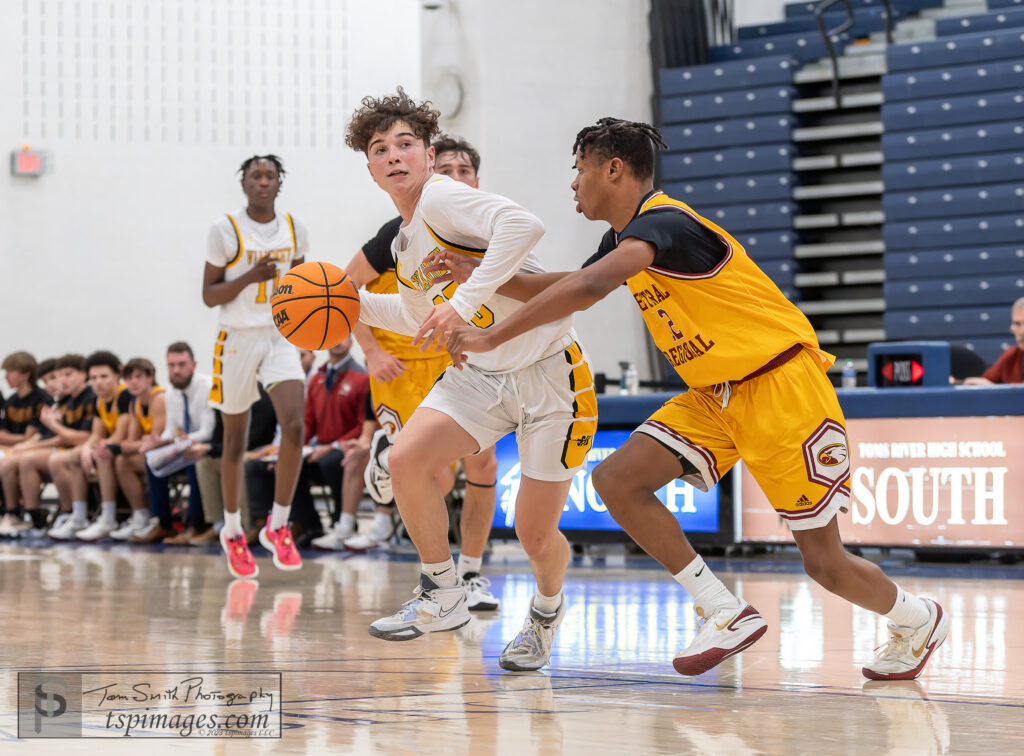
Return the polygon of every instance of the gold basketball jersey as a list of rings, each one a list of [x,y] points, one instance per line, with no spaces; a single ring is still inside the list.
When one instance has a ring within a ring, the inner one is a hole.
[[[820,350],[814,330],[803,314],[754,263],[740,244],[724,230],[701,216],[684,203],[657,191],[642,204],[636,217],[652,212],[670,213],[674,210],[686,214],[718,236],[728,248],[724,258],[712,269],[704,273],[684,273],[657,266],[658,260],[626,282],[658,347],[688,386],[703,387],[744,378],[793,345],[801,344],[813,352],[825,370],[835,358]],[[628,225],[621,237],[629,237]]]

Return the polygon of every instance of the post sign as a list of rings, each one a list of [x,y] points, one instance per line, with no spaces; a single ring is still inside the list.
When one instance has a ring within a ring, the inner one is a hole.
[[[1010,548],[1024,548],[1024,509],[1019,496],[1024,487],[1024,468],[1018,462],[1024,458],[1024,417],[984,417],[848,419],[851,468],[851,512],[839,516],[840,531],[845,542],[869,545]],[[774,512],[748,470],[742,470],[742,541],[792,541],[788,528]]]
[[[588,456],[586,467],[577,472],[572,483],[559,525],[562,530],[620,530],[593,487],[591,476],[594,468],[626,441],[631,432],[615,430],[599,430],[595,435],[594,444]],[[706,494],[679,480],[675,480],[657,492],[658,497],[679,521],[684,532],[717,532],[719,528],[719,505],[717,487]],[[497,481],[497,504],[492,525],[497,528],[514,528],[515,500],[519,490],[520,470],[518,451],[514,435],[509,435],[497,443],[496,450],[498,466]]]

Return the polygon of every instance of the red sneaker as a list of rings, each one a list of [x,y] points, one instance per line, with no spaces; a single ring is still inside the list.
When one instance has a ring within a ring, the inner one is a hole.
[[[259,531],[260,542],[266,549],[272,553],[274,565],[279,569],[288,571],[301,569],[302,564],[301,557],[295,545],[290,528],[287,524],[273,531],[269,529],[269,523]]]
[[[247,544],[244,533],[240,533],[229,539],[222,530],[219,537],[223,549],[227,556],[229,570],[234,577],[243,579],[256,577],[259,572],[258,568]]]

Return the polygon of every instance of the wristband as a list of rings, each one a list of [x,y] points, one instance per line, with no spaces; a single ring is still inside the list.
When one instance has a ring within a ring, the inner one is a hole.
[[[118,455],[122,453],[121,444],[109,443],[105,447],[114,455]]]

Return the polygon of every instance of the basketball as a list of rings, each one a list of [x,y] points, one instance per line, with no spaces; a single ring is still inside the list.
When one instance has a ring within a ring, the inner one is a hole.
[[[316,350],[329,349],[348,337],[358,318],[360,303],[356,288],[344,270],[330,263],[311,261],[294,267],[281,277],[271,299],[272,314],[276,327],[289,342],[302,349]]]

